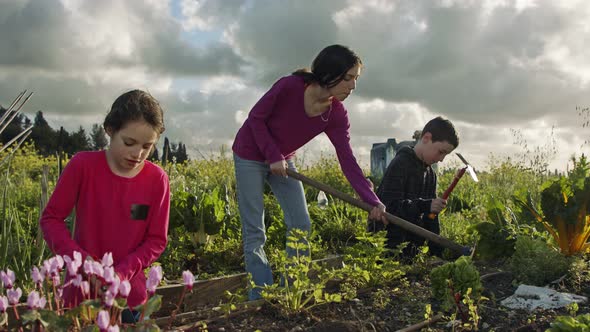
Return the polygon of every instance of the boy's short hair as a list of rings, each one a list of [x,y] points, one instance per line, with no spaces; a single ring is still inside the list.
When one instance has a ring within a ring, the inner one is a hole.
[[[421,137],[427,133],[431,133],[432,138],[432,142],[438,142],[445,141],[457,148],[459,143],[459,138],[454,126],[450,120],[442,118],[440,115],[427,123],[422,130]]]

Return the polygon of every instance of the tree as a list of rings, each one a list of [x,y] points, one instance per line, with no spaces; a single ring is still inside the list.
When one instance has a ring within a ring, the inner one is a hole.
[[[47,156],[56,152],[58,143],[58,136],[57,132],[50,127],[48,123],[44,118],[42,111],[37,111],[36,115],[33,122],[33,126],[31,134],[31,137],[35,143],[36,148],[42,155]]]
[[[171,157],[172,158],[170,149],[170,145],[169,141],[167,137],[165,137],[162,155],[162,164],[165,165],[166,165],[168,161],[172,161]]]
[[[64,151],[69,154],[72,155],[80,151],[85,151],[90,150],[90,145],[88,137],[83,127],[81,125],[77,132],[72,133],[67,141],[65,148],[64,146]]]
[[[108,142],[107,136],[106,133],[101,125],[97,124],[93,124],[90,135],[90,148],[93,150],[102,150],[107,146]]]

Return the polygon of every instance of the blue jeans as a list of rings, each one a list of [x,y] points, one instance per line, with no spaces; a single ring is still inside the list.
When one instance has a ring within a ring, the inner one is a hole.
[[[266,239],[264,217],[263,191],[265,182],[268,182],[283,211],[287,233],[296,228],[308,232],[312,229],[302,183],[297,180],[271,174],[269,165],[262,162],[243,159],[234,154],[236,178],[236,190],[242,226],[242,232],[246,272],[251,274],[256,286],[273,285],[273,279],[272,272],[264,250]],[[260,288],[256,287],[249,290],[249,300],[260,299]],[[296,170],[293,160],[287,160],[288,168]]]

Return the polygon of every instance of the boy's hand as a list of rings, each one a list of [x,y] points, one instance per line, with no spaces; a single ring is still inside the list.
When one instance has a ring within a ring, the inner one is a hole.
[[[439,214],[446,206],[448,200],[440,198],[436,198],[432,200],[430,209],[431,213]]]
[[[370,212],[369,218],[372,220],[378,220],[382,222],[386,225],[390,223],[389,222],[386,218],[384,213],[386,208],[381,202],[380,204],[374,207]]]
[[[281,176],[286,177],[287,177],[286,168],[287,168],[287,164],[285,160],[281,160],[270,164],[270,170],[272,174]]]

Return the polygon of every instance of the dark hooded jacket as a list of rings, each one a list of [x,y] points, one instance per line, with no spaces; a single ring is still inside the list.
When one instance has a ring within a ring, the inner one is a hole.
[[[386,211],[392,214],[437,234],[440,233],[438,215],[432,220],[428,217],[432,200],[436,197],[436,189],[437,177],[431,166],[427,165],[419,159],[412,147],[405,146],[400,149],[389,165],[377,190],[376,194],[386,207]],[[394,248],[401,243],[406,241],[418,246],[424,244],[424,239],[406,231],[392,224],[385,227],[381,222],[369,221],[369,231],[376,231],[387,229],[388,247]],[[435,255],[438,250],[432,250]]]

